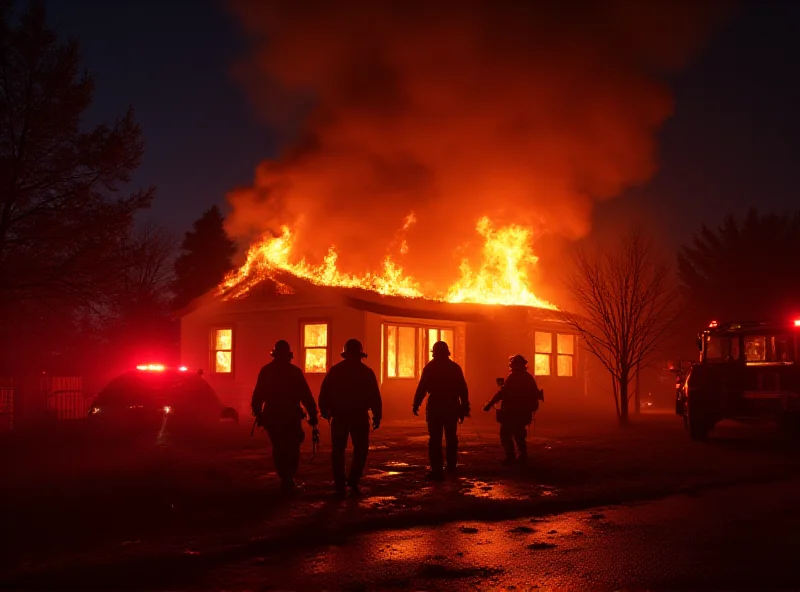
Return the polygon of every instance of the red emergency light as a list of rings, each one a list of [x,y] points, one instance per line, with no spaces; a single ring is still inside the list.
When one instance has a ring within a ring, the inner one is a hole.
[[[709,328],[714,328],[718,326],[718,322],[716,320],[712,320],[709,325]]]
[[[143,364],[141,365],[137,365],[137,370],[144,371],[157,372],[161,372],[165,370],[165,366],[162,364]]]
[[[795,321],[794,319],[794,326],[796,327],[800,327],[800,319],[796,319]]]
[[[184,372],[188,371],[188,368],[185,366],[180,366],[179,369],[180,372]]]

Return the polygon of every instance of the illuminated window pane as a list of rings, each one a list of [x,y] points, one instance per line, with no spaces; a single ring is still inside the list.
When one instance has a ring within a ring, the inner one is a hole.
[[[412,327],[399,327],[398,334],[398,377],[403,378],[415,378],[415,347],[416,329]]]
[[[215,341],[215,350],[232,350],[232,329],[220,329],[216,330]]]
[[[559,376],[568,377],[573,376],[573,357],[570,355],[557,355],[557,375]]]
[[[439,338],[438,337],[438,329],[428,329],[428,344],[427,346],[428,352],[427,354],[429,362],[433,357],[431,352],[433,344],[437,342]]]
[[[215,358],[215,371],[218,373],[232,373],[232,351],[217,351]]]
[[[548,354],[552,353],[552,335],[549,333],[535,332],[535,352],[537,353]]]
[[[454,333],[452,329],[443,329],[441,331],[440,340],[446,342],[452,354],[454,351]]]
[[[325,373],[327,369],[327,348],[310,348],[305,350],[304,371],[307,373]]]
[[[303,347],[327,347],[328,343],[328,325],[324,323],[320,324],[308,324],[304,326],[304,336]]]
[[[387,326],[387,349],[386,354],[387,372],[387,376],[393,378],[397,377],[397,326]]]
[[[537,376],[545,376],[550,375],[550,354],[535,354],[534,365],[534,374]]]
[[[557,337],[557,353],[559,354],[574,355],[574,335],[563,335],[559,334]]]

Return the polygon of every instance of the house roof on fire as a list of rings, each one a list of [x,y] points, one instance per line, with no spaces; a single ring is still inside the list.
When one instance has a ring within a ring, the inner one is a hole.
[[[508,321],[516,318],[520,321],[563,322],[556,311],[528,306],[511,306],[474,303],[453,303],[421,298],[410,298],[399,296],[387,296],[363,289],[318,285],[289,274],[281,274],[263,280],[254,286],[241,298],[224,299],[225,294],[219,294],[214,290],[195,300],[183,309],[176,311],[175,316],[182,317],[201,307],[212,304],[239,309],[243,312],[268,309],[284,308],[289,309],[302,306],[336,305],[345,306],[390,317],[404,317],[469,322],[483,322],[502,319]]]

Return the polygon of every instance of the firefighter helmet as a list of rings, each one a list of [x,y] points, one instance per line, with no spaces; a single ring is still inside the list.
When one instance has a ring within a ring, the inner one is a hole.
[[[280,340],[275,343],[270,355],[274,358],[293,359],[293,354],[290,345],[286,340]]]
[[[434,357],[449,357],[451,354],[449,347],[447,343],[443,341],[439,341],[433,344],[431,352]]]
[[[520,354],[518,354],[509,358],[509,367],[512,369],[519,368],[526,369],[528,365],[528,362],[525,357]]]
[[[366,358],[367,354],[363,350],[363,345],[359,340],[355,339],[349,339],[345,344],[341,353],[342,358],[349,358],[353,357],[362,358]]]

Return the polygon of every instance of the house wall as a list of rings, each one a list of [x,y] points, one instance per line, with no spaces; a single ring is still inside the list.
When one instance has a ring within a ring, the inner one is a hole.
[[[340,306],[309,306],[264,310],[253,310],[224,305],[200,309],[181,318],[181,362],[192,370],[202,369],[204,377],[215,390],[225,405],[235,407],[244,418],[250,415],[250,400],[260,368],[271,360],[270,352],[276,340],[283,339],[289,341],[295,355],[294,363],[302,368],[303,363],[301,334],[303,322],[325,322],[329,324],[328,343],[328,366],[341,360],[339,353],[348,338],[364,339],[364,312]],[[218,328],[231,328],[233,332],[233,372],[229,374],[214,373],[213,346],[213,331]],[[317,396],[324,374],[306,374],[313,395]]]
[[[361,339],[368,357],[363,361],[374,370],[380,381],[386,419],[412,419],[411,408],[420,372],[427,360],[427,344],[418,343],[417,377],[406,379],[388,378],[383,362],[385,338],[381,331],[383,323],[453,329],[455,333],[453,357],[464,369],[476,418],[489,420],[489,414],[483,414],[479,409],[496,391],[496,378],[507,376],[509,356],[519,353],[528,358],[532,372],[534,361],[534,331],[545,331],[553,335],[553,353],[556,349],[555,334],[568,332],[562,323],[527,320],[515,312],[503,311],[484,321],[459,321],[389,316],[340,305],[324,306],[283,297],[278,303],[245,303],[219,302],[187,314],[181,320],[181,362],[191,369],[203,369],[206,378],[225,404],[233,406],[246,418],[250,413],[249,403],[259,370],[270,360],[269,352],[277,339],[288,339],[295,353],[295,364],[303,366],[301,331],[303,322],[325,322],[329,324],[328,367],[341,359],[339,354],[345,341],[351,338]],[[545,390],[545,410],[576,405],[590,406],[605,395],[587,387],[585,353],[575,339],[573,377],[555,377],[555,353],[551,363],[553,375],[536,377],[540,387]],[[219,375],[213,371],[212,335],[215,328],[231,328],[233,332],[233,373]],[[313,393],[317,397],[324,374],[306,374]]]
[[[508,376],[508,358],[518,352],[530,360],[530,370],[533,371],[534,349],[534,332],[538,330],[552,334],[554,352],[556,352],[556,335],[569,333],[561,323],[522,323],[516,318],[501,318],[478,322],[461,322],[402,317],[391,317],[369,312],[366,315],[366,337],[370,354],[369,363],[381,380],[381,389],[387,417],[410,418],[410,410],[421,370],[428,358],[420,360],[417,377],[410,379],[388,378],[382,364],[382,349],[381,326],[385,323],[395,323],[423,327],[454,328],[456,337],[452,358],[462,366],[470,391],[470,399],[477,418],[484,417],[478,409],[496,393],[496,378]],[[594,399],[586,389],[584,370],[584,355],[576,337],[572,378],[555,376],[555,353],[552,357],[552,376],[537,376],[538,385],[544,389],[548,407],[553,408],[592,404]]]
[[[490,322],[469,324],[467,328],[467,377],[472,393],[473,406],[482,405],[496,393],[496,378],[507,376],[509,371],[508,363],[511,356],[521,353],[529,362],[529,372],[534,373],[534,332],[539,331],[552,335],[551,375],[547,376],[536,376],[538,386],[545,391],[545,403],[541,409],[567,407],[577,404],[583,405],[588,396],[584,382],[584,355],[576,339],[573,361],[573,375],[569,377],[556,376],[556,334],[571,334],[559,323],[532,323],[522,324],[515,320],[496,319]]]

